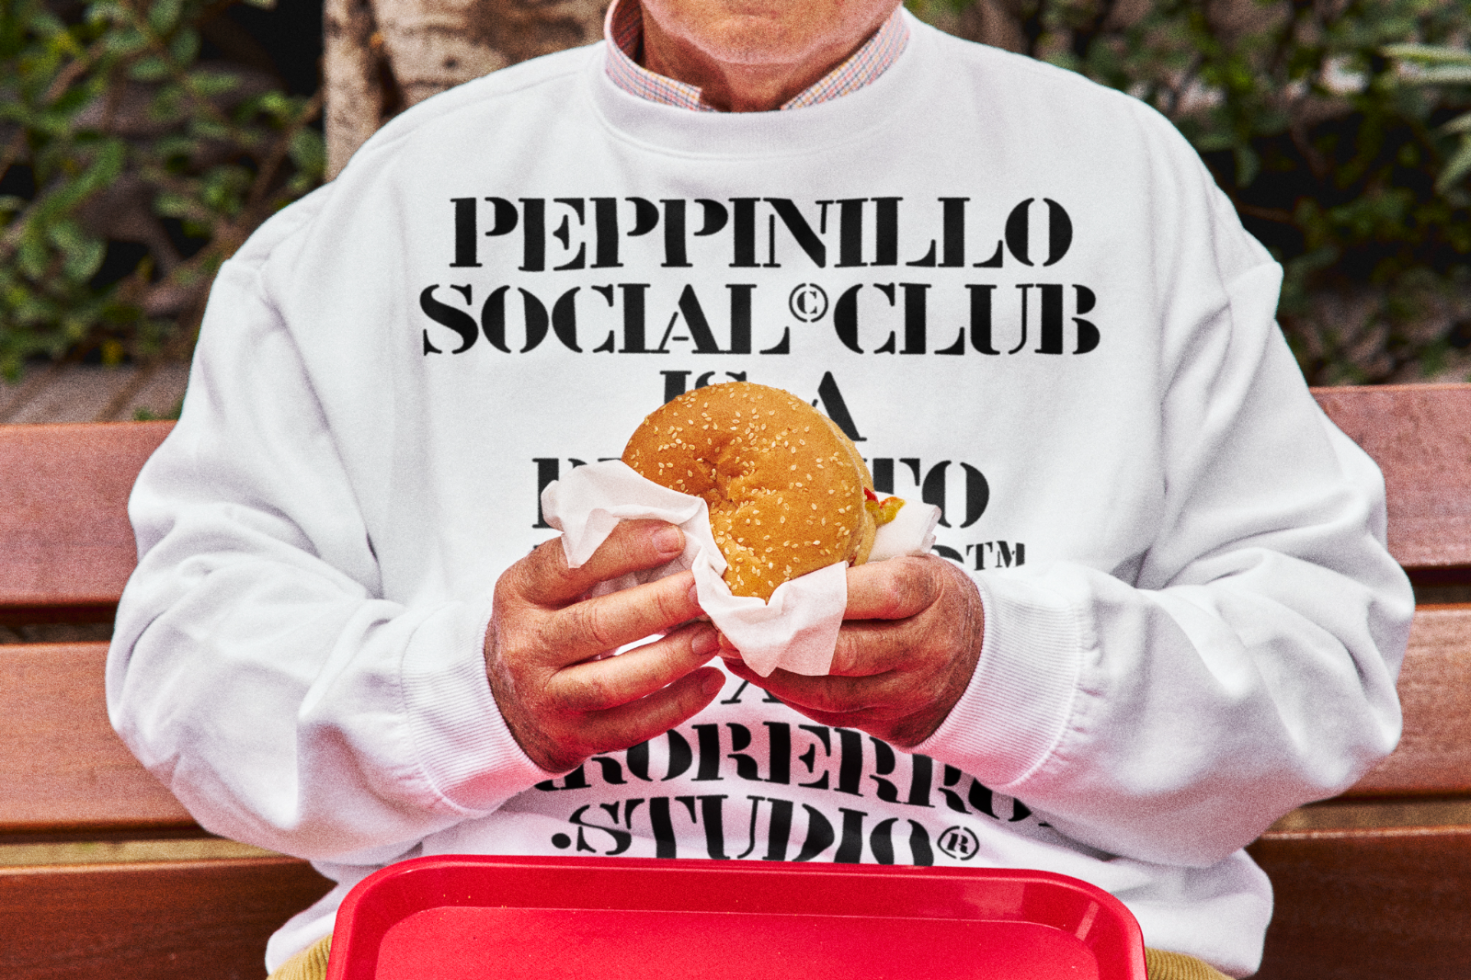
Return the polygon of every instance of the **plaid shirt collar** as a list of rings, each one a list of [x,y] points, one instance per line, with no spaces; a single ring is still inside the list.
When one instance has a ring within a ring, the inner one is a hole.
[[[606,71],[613,83],[630,94],[662,104],[698,111],[720,111],[701,100],[701,88],[651,72],[639,65],[636,60],[642,41],[642,8],[636,0],[615,0],[609,7],[605,24],[607,47]],[[905,49],[910,33],[900,6],[862,47],[820,80],[781,106],[781,110],[800,108],[835,99],[869,85],[880,77]]]

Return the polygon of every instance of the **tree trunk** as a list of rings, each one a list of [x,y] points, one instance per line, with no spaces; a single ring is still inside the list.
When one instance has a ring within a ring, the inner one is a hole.
[[[326,0],[324,7],[326,111],[329,179],[337,174],[350,156],[374,131],[396,113],[450,87],[529,58],[598,40],[607,0]]]

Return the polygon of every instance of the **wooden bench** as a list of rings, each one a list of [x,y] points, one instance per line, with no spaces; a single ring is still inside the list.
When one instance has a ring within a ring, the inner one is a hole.
[[[284,920],[324,894],[331,885],[302,861],[272,855],[252,858],[0,866],[0,978],[14,980],[262,980],[265,940]],[[171,428],[170,422],[113,424],[0,426],[0,625],[22,634],[72,632],[53,624],[110,623],[136,552],[124,505],[137,471]],[[140,766],[110,729],[104,702],[105,642],[0,644],[0,845],[190,839],[206,836],[165,788]]]
[[[1277,903],[1260,980],[1471,979],[1471,384],[1320,389],[1314,393],[1331,418],[1381,465],[1387,481],[1390,549],[1417,587],[1417,612],[1398,688],[1404,712],[1404,733],[1399,748],[1341,798],[1306,808],[1283,821],[1249,850],[1274,881]]]
[[[1418,585],[1421,601],[1400,688],[1407,730],[1401,748],[1344,797],[1293,813],[1251,848],[1276,883],[1279,908],[1268,938],[1263,980],[1471,980],[1471,385],[1322,390],[1316,393],[1331,416],[1381,463],[1389,483],[1390,547]],[[0,846],[57,842],[181,840],[206,837],[168,792],[139,766],[110,731],[103,704],[104,642],[35,642],[37,633],[68,629],[55,623],[109,623],[135,555],[124,504],[135,473],[169,429],[168,422],[109,425],[0,426],[0,628],[27,642],[0,644]],[[265,855],[245,858],[0,866],[0,976],[9,980],[261,978],[264,940],[286,918],[323,894],[329,885],[302,861]]]

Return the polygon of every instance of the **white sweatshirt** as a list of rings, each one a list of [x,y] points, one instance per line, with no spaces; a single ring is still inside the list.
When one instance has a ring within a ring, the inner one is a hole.
[[[914,21],[908,49],[877,83],[830,103],[777,114],[692,113],[639,100],[608,83],[601,45],[543,58],[459,87],[390,122],[331,184],[269,221],[222,270],[211,298],[181,422],[142,473],[130,507],[142,557],[120,608],[107,682],[112,719],[128,744],[210,831],[311,859],[341,886],[273,939],[270,966],[327,931],[344,890],[382,864],[418,853],[586,854],[1033,867],[1072,874],[1116,893],[1141,920],[1147,944],[1195,955],[1236,976],[1255,969],[1271,905],[1269,884],[1241,849],[1290,807],[1339,792],[1394,746],[1400,726],[1394,686],[1413,604],[1405,578],[1385,551],[1381,477],[1316,408],[1273,321],[1280,270],[1241,227],[1186,141],[1144,104],[1052,67],[947,37]],[[943,506],[938,552],[972,571],[986,607],[986,640],[972,683],[946,723],[911,756],[856,731],[821,727],[732,678],[718,702],[672,733],[554,779],[529,761],[510,738],[486,683],[481,646],[496,577],[550,534],[537,508],[541,487],[577,463],[616,456],[643,415],[686,387],[737,377],[779,386],[812,400],[854,435],[881,489]]]

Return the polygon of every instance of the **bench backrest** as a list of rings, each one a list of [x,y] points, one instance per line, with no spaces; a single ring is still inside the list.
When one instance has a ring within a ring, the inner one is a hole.
[[[1471,796],[1471,384],[1318,389],[1314,393],[1330,418],[1376,460],[1386,476],[1389,548],[1416,585],[1420,601],[1399,690],[1406,718],[1400,748],[1348,793],[1349,797]]]
[[[82,425],[0,425],[0,625],[110,622],[137,555],[126,511],[127,496],[142,464],[171,430],[171,422]],[[81,838],[185,830],[195,823],[162,785],[144,770],[111,731],[101,693],[106,643],[0,644],[0,840]]]
[[[1471,385],[1325,389],[1314,393],[1331,418],[1379,462],[1387,480],[1390,548],[1425,596],[1462,602],[1421,601],[1400,686],[1407,724],[1401,748],[1346,795],[1348,800],[1471,800],[1471,601],[1471,460]],[[136,556],[125,508],[127,493],[140,466],[171,429],[169,422],[110,425],[0,426],[0,625],[109,621]],[[85,840],[201,833],[172,796],[137,764],[109,728],[103,704],[104,643],[25,643],[0,646],[0,840]],[[1371,816],[1367,826],[1270,834],[1253,849],[1279,886],[1279,909],[1262,978],[1301,975],[1360,977],[1411,976],[1372,949],[1386,942],[1371,926],[1392,929],[1383,911],[1333,918],[1317,906],[1346,894],[1342,876],[1377,882],[1367,903],[1420,887],[1422,875],[1453,884],[1449,915],[1471,922],[1471,819],[1406,835],[1405,828],[1375,826]],[[300,878],[282,900],[292,902],[318,886]],[[5,889],[19,879],[0,874],[0,918],[5,912]],[[1419,869],[1416,846],[1439,866]],[[1339,973],[1325,969],[1325,955],[1347,964]],[[1431,960],[1426,975],[1448,976]],[[1325,870],[1351,860],[1350,872]]]

